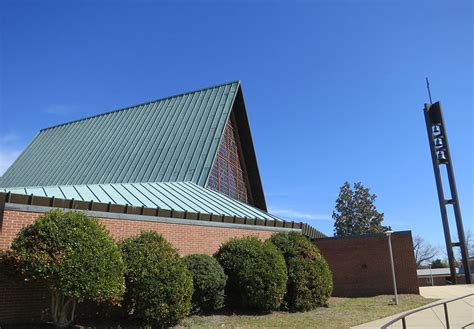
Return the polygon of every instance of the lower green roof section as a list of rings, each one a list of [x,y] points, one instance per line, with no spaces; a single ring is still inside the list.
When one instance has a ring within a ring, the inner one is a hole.
[[[263,219],[264,220],[282,220],[259,209],[226,196],[218,192],[203,187],[192,182],[160,182],[158,183],[134,183],[112,184],[70,185],[35,187],[0,188],[0,192],[7,192],[30,195],[106,203],[144,207],[220,215]]]

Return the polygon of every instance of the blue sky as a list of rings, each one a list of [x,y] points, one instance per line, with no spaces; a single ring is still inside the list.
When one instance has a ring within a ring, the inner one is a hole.
[[[385,215],[385,223],[397,230],[410,230],[443,247],[443,234],[422,109],[427,97],[424,79],[429,75],[434,99],[442,101],[451,147],[465,227],[474,232],[473,203],[473,7],[470,1],[427,1],[291,1],[228,2],[224,4],[216,1],[177,2],[63,1],[2,1],[0,5],[1,30],[0,79],[0,172],[6,167],[33,138],[40,128],[162,97],[238,79],[242,81],[246,103],[269,210],[286,218],[306,221],[327,234],[333,234],[331,216],[340,186],[346,181],[360,181],[378,195],[376,205]]]

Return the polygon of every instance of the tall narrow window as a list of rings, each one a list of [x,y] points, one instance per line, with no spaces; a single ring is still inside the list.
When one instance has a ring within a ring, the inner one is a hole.
[[[230,119],[226,125],[223,138],[219,147],[217,157],[212,167],[208,183],[208,187],[240,201],[248,203],[248,195],[245,180],[245,174],[242,169],[241,162],[238,150],[238,145],[236,141],[236,136],[234,128]]]

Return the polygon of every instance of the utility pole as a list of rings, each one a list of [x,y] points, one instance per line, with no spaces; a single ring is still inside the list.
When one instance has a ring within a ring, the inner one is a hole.
[[[394,264],[392,247],[391,240],[391,236],[393,232],[394,231],[386,231],[385,233],[388,238],[388,243],[390,259],[392,275],[393,284],[394,294],[394,300],[396,305],[399,305],[399,300],[398,296],[396,280],[395,269]]]

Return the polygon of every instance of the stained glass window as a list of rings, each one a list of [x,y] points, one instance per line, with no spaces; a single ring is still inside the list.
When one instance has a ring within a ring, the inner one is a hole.
[[[248,197],[246,183],[244,173],[242,169],[234,127],[230,119],[226,125],[223,138],[219,147],[217,157],[213,165],[208,182],[208,187],[224,194],[238,200],[248,203]]]

